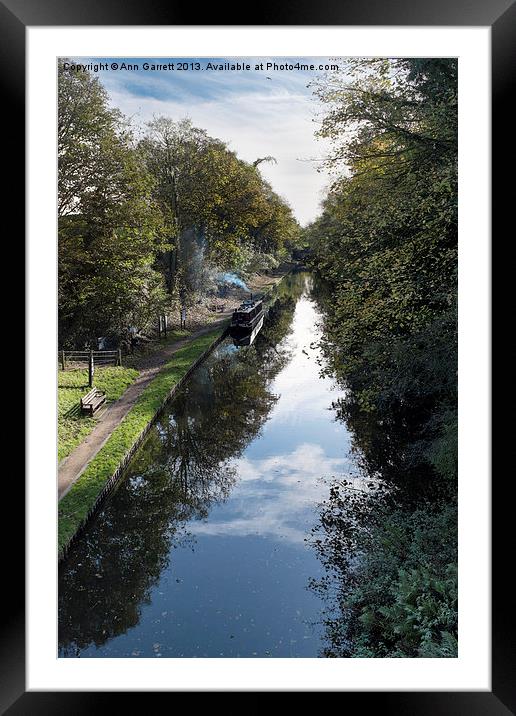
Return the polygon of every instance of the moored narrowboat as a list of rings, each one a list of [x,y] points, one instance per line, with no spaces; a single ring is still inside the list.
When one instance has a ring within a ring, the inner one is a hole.
[[[244,335],[253,331],[264,315],[263,301],[260,299],[254,300],[250,299],[243,302],[233,313],[230,328],[231,334],[234,336]]]

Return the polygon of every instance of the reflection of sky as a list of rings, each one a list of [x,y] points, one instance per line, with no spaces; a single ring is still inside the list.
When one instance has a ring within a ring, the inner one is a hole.
[[[313,304],[304,294],[296,305],[291,333],[286,340],[293,358],[278,375],[271,386],[271,391],[280,396],[259,438],[252,443],[241,457],[231,463],[237,470],[239,481],[227,503],[212,508],[209,519],[189,526],[190,531],[197,535],[239,536],[256,535],[285,539],[293,543],[302,544],[314,520],[313,509],[327,490],[321,479],[347,472],[349,441],[344,425],[335,422],[331,404],[339,395],[329,378],[319,378],[320,367],[316,361],[319,355],[317,348],[309,346],[319,337],[314,328],[318,317]]]
[[[313,521],[313,508],[322,497],[324,490],[320,477],[340,474],[346,470],[347,462],[345,457],[328,457],[319,445],[305,443],[299,446],[292,452],[259,459],[250,459],[245,456],[236,461],[240,482],[233,492],[229,503],[212,509],[209,520],[189,525],[189,531],[197,535],[231,535],[235,536],[260,535],[302,544]]]
[[[150,602],[142,605],[139,624],[97,649],[93,645],[81,652],[81,657],[231,657],[316,657],[320,646],[319,600],[307,586],[309,579],[320,575],[320,566],[307,549],[303,551],[287,542],[249,535],[242,539],[226,536],[211,536],[207,539],[199,539],[193,549],[174,549],[170,564],[161,575],[159,585],[153,590]]]
[[[307,419],[313,423],[313,419],[320,420],[320,412],[329,408],[332,401],[337,399],[342,393],[332,389],[335,383],[329,378],[320,378],[320,367],[316,361],[320,356],[320,351],[313,346],[313,342],[319,340],[320,334],[316,327],[318,317],[313,303],[303,294],[296,306],[293,324],[293,331],[287,340],[293,352],[293,358],[283,371],[278,375],[272,386],[272,392],[282,396],[275,407],[268,424],[277,427],[279,422],[299,425]]]
[[[271,392],[280,396],[262,432],[262,439],[254,442],[246,453],[248,457],[279,452],[294,451],[299,444],[306,443],[319,445],[327,454],[334,454],[336,449],[349,448],[346,430],[342,424],[335,422],[335,415],[330,405],[342,395],[342,391],[337,390],[333,380],[320,376],[320,366],[317,361],[320,357],[320,350],[312,345],[318,341],[320,334],[317,328],[318,315],[312,302],[304,294],[297,303],[293,321],[292,331],[286,341],[293,357],[272,383]]]

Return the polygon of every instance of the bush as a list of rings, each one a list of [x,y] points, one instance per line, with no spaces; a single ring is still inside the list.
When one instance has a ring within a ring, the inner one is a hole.
[[[326,656],[369,657],[453,657],[457,655],[457,515],[455,503],[437,507],[425,504],[412,512],[399,507],[383,495],[365,496],[351,501],[335,486],[329,502],[325,503],[317,535],[324,534],[314,542],[330,576],[313,586],[327,598],[327,609],[325,621],[328,644]]]

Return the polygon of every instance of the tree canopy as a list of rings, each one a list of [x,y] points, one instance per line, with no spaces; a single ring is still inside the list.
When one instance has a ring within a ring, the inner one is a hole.
[[[301,229],[284,199],[277,195],[259,173],[259,162],[274,160],[268,156],[251,164],[240,159],[220,140],[209,136],[205,130],[194,126],[190,120],[156,116],[145,128],[143,138],[137,140],[128,120],[109,104],[109,98],[99,79],[86,72],[69,73],[59,62],[59,104],[58,137],[59,180],[58,193],[59,223],[59,302],[60,342],[63,347],[84,347],[104,335],[123,337],[129,326],[144,327],[177,304],[197,295],[205,282],[206,271],[223,270],[251,271],[277,264],[296,242]]]

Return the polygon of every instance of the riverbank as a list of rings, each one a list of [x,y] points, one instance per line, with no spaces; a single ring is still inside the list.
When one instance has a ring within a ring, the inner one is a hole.
[[[106,390],[108,405],[93,418],[80,416],[79,405],[80,398],[87,389],[87,371],[59,372],[59,381],[68,384],[74,382],[79,386],[72,389],[62,388],[58,392],[67,394],[64,399],[60,394],[58,401],[60,405],[75,399],[75,407],[64,415],[60,415],[58,425],[60,463],[58,469],[58,495],[60,500],[79,477],[85,468],[103,446],[115,428],[125,417],[147,386],[165,365],[181,349],[201,336],[219,329],[224,330],[227,323],[225,318],[210,327],[204,327],[193,333],[183,331],[184,336],[180,341],[172,336],[170,341],[160,345],[160,349],[138,356],[131,356],[138,369],[116,367],[100,369],[95,373],[95,383],[98,388]],[[113,400],[113,394],[124,384],[126,389]],[[68,449],[73,439],[76,443],[72,450]]]
[[[149,383],[123,419],[111,433],[104,444],[60,501],[58,513],[58,544],[59,558],[63,557],[71,541],[93,513],[101,501],[117,481],[127,463],[166,401],[195,367],[213,348],[220,340],[226,328],[222,326],[195,339],[176,352],[172,360],[165,365]]]

